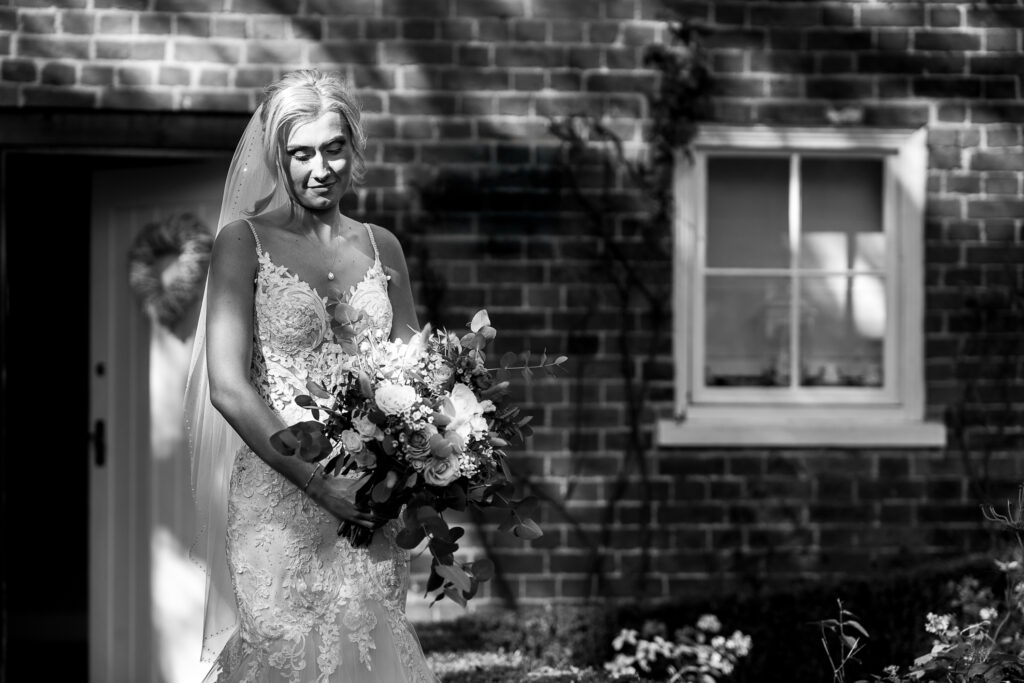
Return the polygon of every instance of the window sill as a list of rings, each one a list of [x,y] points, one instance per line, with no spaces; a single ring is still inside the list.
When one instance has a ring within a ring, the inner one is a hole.
[[[691,406],[685,420],[662,419],[657,422],[656,443],[661,446],[832,447],[863,447],[942,448],[946,442],[946,429],[943,424],[910,418],[899,410],[843,408],[768,408],[756,407],[728,408]]]

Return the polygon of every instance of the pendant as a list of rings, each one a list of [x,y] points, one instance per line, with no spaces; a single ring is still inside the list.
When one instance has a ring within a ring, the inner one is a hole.
[[[333,281],[335,278],[335,277],[334,273],[329,271],[327,275],[329,281]]]

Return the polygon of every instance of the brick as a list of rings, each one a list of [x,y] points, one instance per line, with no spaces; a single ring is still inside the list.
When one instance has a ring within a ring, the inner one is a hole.
[[[742,26],[747,24],[747,7],[745,3],[729,2],[715,2],[712,6],[713,18],[713,22],[718,25],[729,25]]]
[[[600,16],[600,0],[541,0],[534,3],[533,10],[534,16],[544,18],[571,18],[580,20],[595,19]]]
[[[218,38],[247,38],[247,23],[244,19],[233,17],[218,17],[213,18],[210,30],[211,35]]]
[[[141,35],[166,35],[172,33],[173,15],[162,13],[144,13],[139,15],[138,20],[138,33]],[[67,16],[65,16],[64,20],[66,29]]]
[[[606,67],[611,70],[635,70],[642,66],[641,52],[635,48],[629,47],[606,47],[601,49]]]
[[[247,111],[249,107],[249,97],[244,93],[234,93],[194,91],[182,93],[181,102],[182,109],[197,111]]]
[[[1017,99],[1019,96],[1018,79],[1009,78],[997,80],[986,80],[982,82],[982,97],[985,99]]]
[[[302,51],[302,45],[294,41],[262,41],[246,44],[246,62],[252,64],[279,64],[296,63],[301,61]],[[183,61],[218,61],[210,58],[189,59],[184,57]],[[221,60],[226,64],[231,64],[239,61],[235,60]]]
[[[161,92],[146,88],[138,88],[136,89],[116,89],[103,91],[100,99],[101,107],[108,109],[145,110],[167,110],[173,108],[173,96],[167,92]]]
[[[839,31],[811,30],[806,33],[807,48],[811,50],[844,50],[857,51],[870,50],[873,43],[872,33],[865,31]]]
[[[940,78],[913,78],[913,91],[916,96],[925,97],[973,98],[981,95],[981,84],[977,79],[965,78],[944,77]]]
[[[584,25],[578,22],[564,21],[554,21],[550,22],[551,30],[551,41],[558,43],[581,43],[584,39]]]
[[[65,87],[52,87],[26,85],[21,90],[25,107],[57,107],[90,108],[94,107],[96,102],[96,94],[90,91],[73,89]]]
[[[133,33],[133,15],[126,13],[109,13],[98,16],[97,33],[101,34],[116,35],[129,35]]]
[[[822,23],[821,8],[814,5],[796,6],[770,6],[756,6],[751,9],[751,25],[768,26],[773,28],[782,27],[815,26]]]
[[[575,71],[555,71],[553,70],[548,72],[549,87],[554,90],[559,91],[577,91],[582,89],[582,78],[581,74]]]
[[[413,17],[444,17],[449,16],[449,0],[383,0],[383,15],[388,16]]]
[[[461,17],[487,17],[508,18],[523,17],[526,13],[524,0],[455,0],[455,6],[454,15]]]
[[[636,3],[632,0],[611,0],[605,4],[604,10],[606,15],[609,19],[630,19],[635,18],[636,12]]]
[[[147,86],[152,85],[154,79],[152,70],[146,67],[128,66],[115,68],[116,84],[120,86]]]
[[[608,43],[613,43],[618,40],[620,31],[620,22],[590,22],[587,26],[587,32],[588,42],[597,44]]]
[[[101,65],[83,64],[81,70],[80,82],[84,85],[98,85],[103,86],[108,85],[112,85],[114,80],[114,70],[112,66]]]
[[[392,93],[388,97],[390,113],[394,115],[442,115],[455,113],[455,97],[449,94],[429,95],[411,95]]]
[[[711,70],[715,73],[733,73],[745,71],[744,61],[745,61],[743,53],[716,53],[711,55]]]
[[[373,16],[376,12],[376,0],[307,0],[307,13],[311,15],[342,16]]]
[[[61,12],[60,21],[61,28],[64,33],[77,34],[81,35],[86,34],[92,34],[95,29],[95,25],[96,15],[92,12],[88,12],[69,10]],[[0,30],[6,30],[3,19],[4,17],[3,10],[0,10]],[[13,30],[13,24],[12,24],[9,30]]]
[[[203,38],[209,38],[211,34],[211,17],[205,15],[195,14],[182,14],[177,16],[175,32],[178,35],[183,36]]]
[[[0,56],[6,56],[10,55],[11,49],[11,35],[0,34]]]
[[[1017,103],[1006,103],[996,101],[971,107],[971,118],[973,122],[982,124],[993,123],[1024,123],[1024,105]]]
[[[961,25],[963,18],[959,9],[955,7],[941,7],[937,8],[930,8],[928,12],[928,24],[933,27],[956,27]]]
[[[213,69],[203,68],[200,73],[198,86],[206,88],[226,88],[228,85],[230,71],[226,69]]]
[[[232,0],[231,8],[233,13],[244,14],[275,14],[279,16],[293,15],[298,14],[301,3],[300,0],[274,0],[270,2],[267,0]],[[178,0],[181,1],[190,2],[193,0]]]
[[[914,45],[917,50],[955,51],[978,50],[981,46],[981,39],[979,35],[963,33],[931,31],[919,31],[914,34]]]
[[[1017,52],[1020,48],[1020,31],[1011,29],[989,29],[984,34],[984,49],[989,51],[1002,52]]]
[[[962,74],[966,61],[965,56],[956,54],[937,55],[893,54],[878,53],[874,54],[862,54],[858,58],[861,73],[903,73],[913,75],[928,73],[933,75],[946,73],[953,74]]]
[[[588,75],[585,79],[585,89],[594,92],[649,92],[653,90],[656,83],[655,76],[649,73],[619,74],[615,73],[597,73]]]
[[[441,43],[415,42],[402,42],[400,43],[384,43],[384,62],[390,64],[454,64],[454,46]]]
[[[759,29],[716,29],[704,38],[704,43],[708,48],[719,49],[727,48],[746,49],[764,49],[767,44],[764,30]]]
[[[1024,56],[1008,56],[970,55],[969,68],[970,73],[989,75],[1008,75],[1017,76],[1024,71]]]
[[[401,29],[402,38],[408,40],[433,40],[437,35],[437,27],[435,22],[431,20],[421,19],[411,19],[402,22]]]
[[[179,40],[174,42],[174,60],[181,62],[207,62],[227,64],[236,64],[240,61],[241,55],[240,46],[236,43],[221,41],[189,41]],[[254,43],[249,46],[249,56],[255,49],[258,55],[260,48],[271,50],[273,47],[264,47],[267,43]]]
[[[367,64],[377,64],[377,44],[368,42],[336,41],[323,41],[309,46],[309,61],[313,63],[321,63],[344,64],[348,63]]]
[[[22,12],[20,16],[20,31],[24,33],[35,34],[52,34],[56,32],[56,22],[57,16],[55,12],[37,13]]]
[[[25,57],[71,59],[85,60],[89,58],[89,42],[85,38],[62,36],[39,36],[21,35],[18,41],[18,56]]]
[[[127,60],[163,60],[165,56],[165,42],[158,40],[98,40],[95,45],[96,57],[100,59]]]
[[[0,77],[3,81],[20,82],[35,82],[38,76],[38,70],[36,65],[32,60],[10,59],[4,59],[0,65]]]
[[[522,67],[553,67],[564,66],[566,61],[566,51],[560,47],[555,47],[524,45],[514,45],[510,46],[500,46],[496,48],[495,57],[495,64],[499,66]]]
[[[159,12],[169,12],[173,13],[190,12],[220,12],[225,10],[225,0],[154,0],[152,9]],[[240,0],[236,0],[233,5],[233,11],[240,11],[239,6]],[[143,7],[141,9],[147,9]]]
[[[162,65],[159,70],[157,80],[160,85],[177,86],[186,86],[190,84],[191,75],[188,69],[181,67]],[[271,79],[263,81],[263,86],[271,80]],[[239,83],[239,87],[247,87]]]
[[[814,67],[814,60],[812,56],[803,54],[771,52],[755,52],[750,54],[750,70],[754,72],[773,72],[802,73],[811,72]]]
[[[961,105],[941,104],[938,109],[938,119],[942,122],[962,122],[966,120],[967,114],[966,106]]]
[[[546,22],[534,20],[517,20],[511,24],[511,38],[516,41],[523,42],[546,42],[548,29]]]
[[[1001,175],[989,174],[984,183],[984,192],[989,195],[1016,195],[1019,191],[1016,173],[1010,173]],[[994,225],[986,225],[987,235],[989,228],[994,229]],[[1010,228],[1011,234],[1013,227],[1011,223]],[[1024,168],[1023,164],[1020,168]]]
[[[571,47],[568,51],[568,56],[564,65],[569,67],[583,69],[597,68],[601,66],[602,62],[602,52],[600,48],[592,47]]]
[[[1003,127],[992,127],[985,129],[985,135],[986,145],[990,147],[998,147],[1017,146],[1022,144],[1022,128],[1019,126],[1005,126]]]
[[[860,6],[860,19],[861,25],[866,27],[887,26],[902,26],[915,27],[924,25],[924,13],[921,7],[903,7],[896,5],[888,5],[881,7]]]
[[[808,98],[845,99],[869,98],[872,93],[872,83],[869,79],[861,78],[808,78],[806,82],[806,94]]]
[[[887,29],[881,28],[876,30],[876,48],[881,51],[886,52],[891,54],[904,52],[910,49],[910,41],[911,33],[906,29]]]
[[[823,24],[827,26],[853,26],[855,22],[854,8],[846,6],[827,6],[822,9],[823,14],[822,16]]]
[[[824,105],[811,103],[765,103],[757,103],[755,117],[765,123],[798,124],[823,124],[828,122]]]
[[[997,28],[1008,27],[1014,27],[1019,28],[1024,27],[1024,8],[1014,7],[998,7],[973,4],[967,11],[967,25],[973,27]]]
[[[143,11],[149,9],[149,0],[94,0],[93,5],[94,9],[119,9]],[[61,1],[61,4],[67,6],[84,6],[87,4],[79,1],[69,3]],[[213,8],[218,8],[218,4],[216,1],[211,4]]]
[[[1007,199],[989,200],[973,199],[968,201],[967,218],[1018,218],[1024,214],[1024,200],[1018,199]],[[1018,259],[1022,255],[1018,254]]]

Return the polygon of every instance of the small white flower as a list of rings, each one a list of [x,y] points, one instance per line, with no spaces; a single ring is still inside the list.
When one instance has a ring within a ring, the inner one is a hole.
[[[998,612],[995,608],[989,607],[984,607],[979,612],[979,616],[982,620],[989,621],[994,621],[998,616]]]
[[[720,621],[714,614],[704,614],[697,620],[697,628],[709,633],[718,633],[721,629],[722,626]]]
[[[952,623],[952,618],[950,614],[938,615],[929,612],[926,616],[926,621],[925,630],[930,633],[937,635],[942,635],[949,631]]]

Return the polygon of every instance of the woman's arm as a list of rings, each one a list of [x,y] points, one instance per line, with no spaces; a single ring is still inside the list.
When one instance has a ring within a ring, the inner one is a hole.
[[[420,330],[406,260],[400,243],[393,233],[378,226],[371,226],[381,254],[381,260],[390,279],[388,291],[394,315],[391,335],[392,339],[401,339],[407,341],[412,335]]]
[[[258,267],[255,241],[246,223],[238,221],[222,228],[215,242],[211,260],[207,299],[207,359],[211,402],[247,445],[266,463],[298,487],[303,488],[309,480],[306,492],[315,502],[341,520],[351,520],[373,528],[374,517],[355,508],[352,481],[312,476],[315,466],[298,458],[279,454],[269,441],[271,435],[287,426],[266,404],[250,382],[253,335],[254,281]]]

